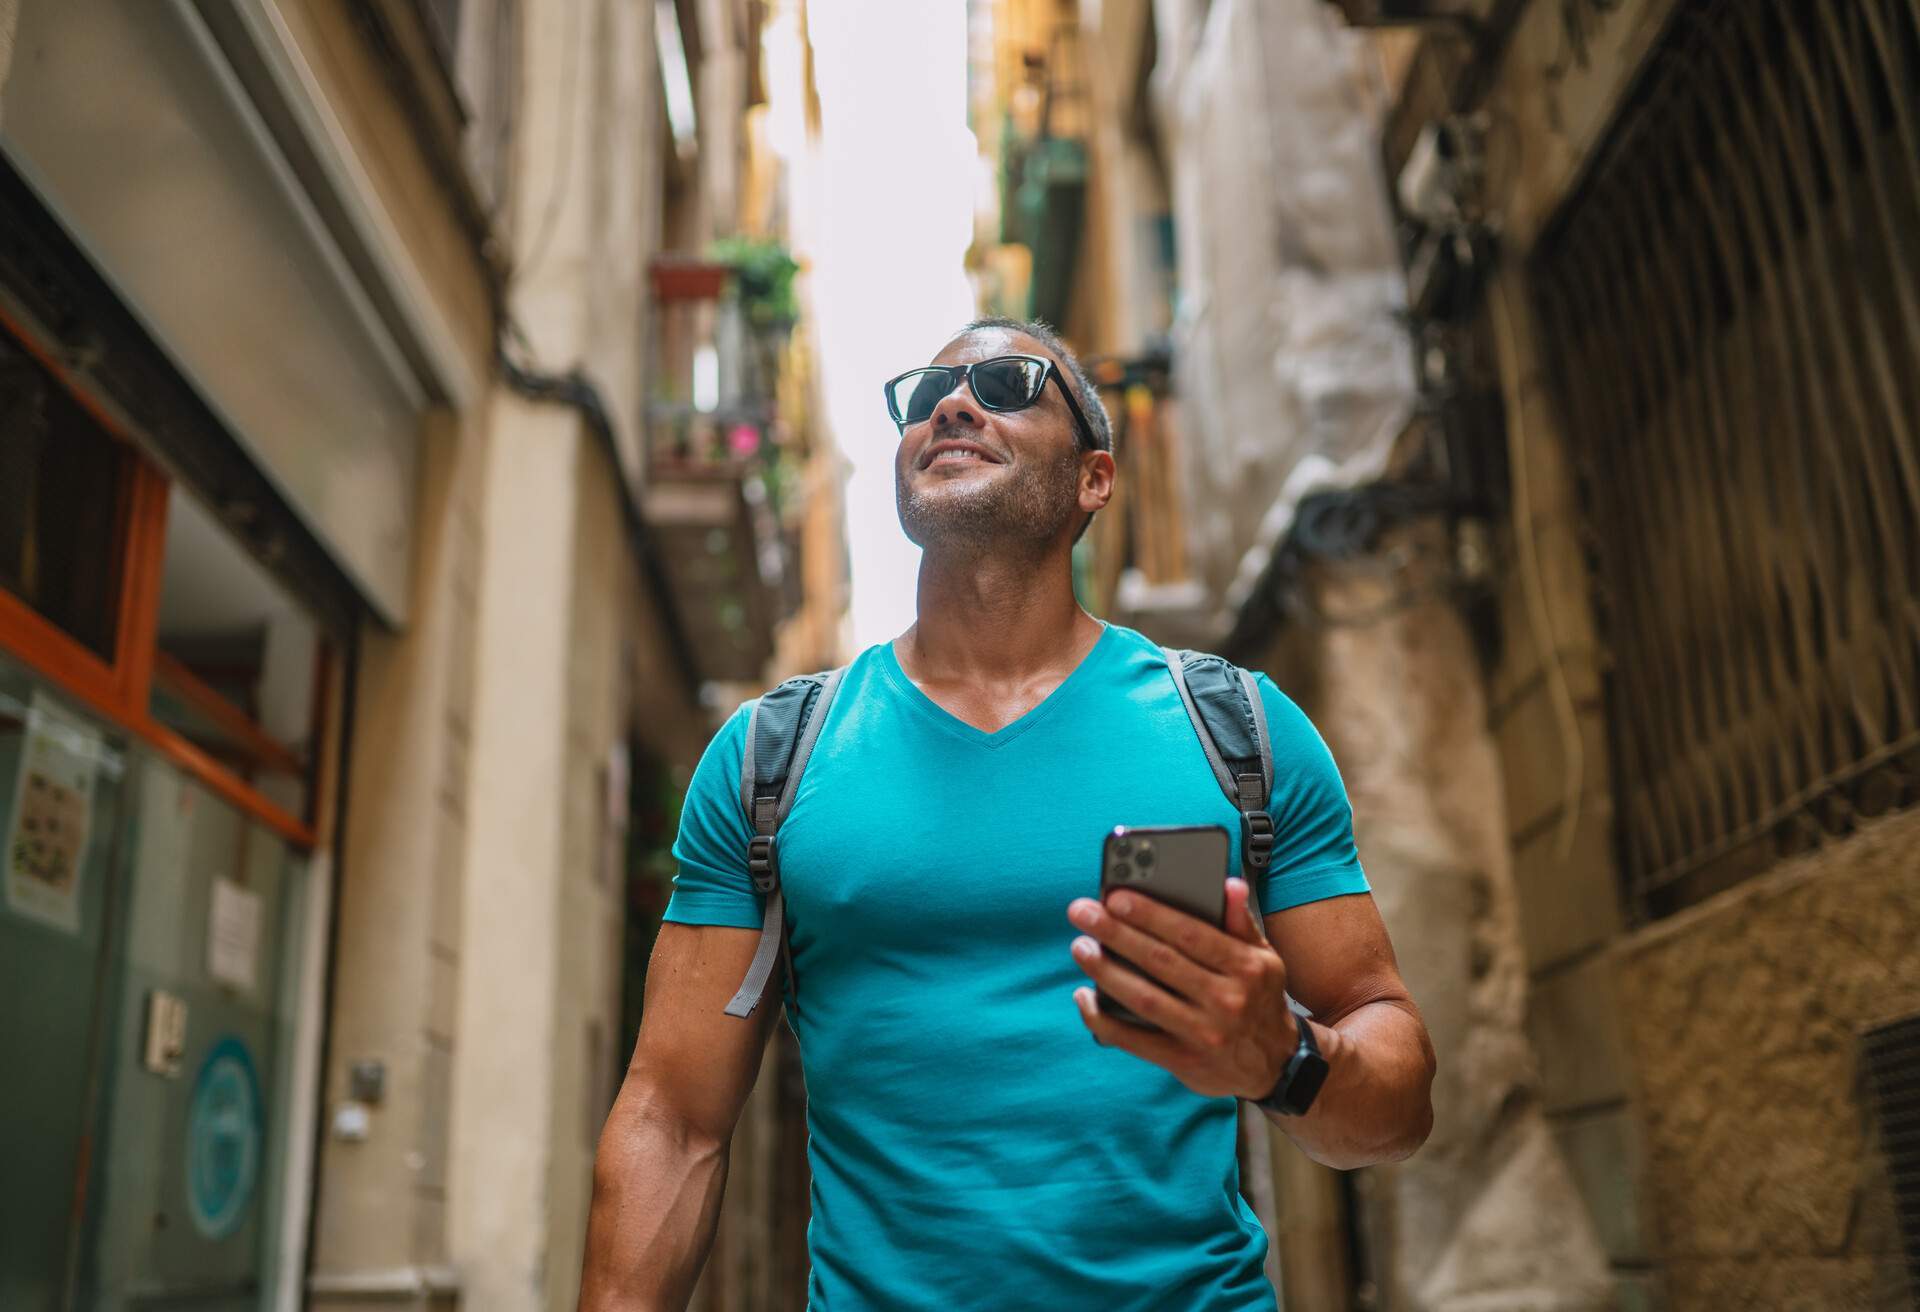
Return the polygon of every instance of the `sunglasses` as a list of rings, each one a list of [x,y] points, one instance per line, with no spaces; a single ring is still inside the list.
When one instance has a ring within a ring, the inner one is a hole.
[[[965,365],[932,366],[908,371],[886,382],[884,390],[890,415],[900,430],[929,419],[940,400],[965,383],[982,408],[998,413],[1016,412],[1036,404],[1050,378],[1056,382],[1074,419],[1082,446],[1088,450],[1102,449],[1070,387],[1053,361],[1030,355],[1005,355]]]

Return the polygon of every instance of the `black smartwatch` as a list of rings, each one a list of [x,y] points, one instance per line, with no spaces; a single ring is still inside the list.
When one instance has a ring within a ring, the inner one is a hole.
[[[1299,1036],[1297,1047],[1285,1065],[1274,1090],[1254,1103],[1260,1108],[1278,1115],[1298,1116],[1307,1113],[1330,1071],[1328,1063],[1322,1054],[1307,1019],[1296,1014],[1296,1022]]]

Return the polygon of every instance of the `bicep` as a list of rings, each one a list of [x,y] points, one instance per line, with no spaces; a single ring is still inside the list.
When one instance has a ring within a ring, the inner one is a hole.
[[[1268,937],[1286,965],[1289,993],[1323,1023],[1331,1024],[1372,1001],[1409,998],[1387,932],[1371,894],[1359,893],[1319,900],[1273,912],[1263,919]]]
[[[758,930],[715,925],[693,925],[663,922],[649,965],[641,1027],[627,1076],[628,1085],[642,1087],[687,1125],[724,1141],[730,1134],[757,1075],[765,1045],[780,1011],[778,971],[770,978],[760,1003],[748,1019],[725,1015],[724,1010],[746,974],[758,942]]]

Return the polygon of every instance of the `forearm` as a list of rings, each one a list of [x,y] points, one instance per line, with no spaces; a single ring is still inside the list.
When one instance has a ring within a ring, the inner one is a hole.
[[[1365,1003],[1330,1025],[1315,1022],[1315,1035],[1330,1066],[1327,1080],[1306,1116],[1269,1116],[1310,1158],[1332,1168],[1347,1169],[1406,1158],[1424,1142],[1432,1125],[1431,1088],[1436,1061],[1425,1026],[1412,1004],[1402,998]]]
[[[579,1304],[580,1312],[678,1312],[686,1307],[713,1240],[727,1171],[727,1141],[698,1132],[642,1092],[624,1090],[604,1129],[595,1159],[594,1184]]]

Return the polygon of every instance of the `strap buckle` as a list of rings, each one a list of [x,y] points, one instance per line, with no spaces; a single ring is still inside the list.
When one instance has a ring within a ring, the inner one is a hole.
[[[1274,850],[1276,832],[1271,814],[1261,809],[1241,811],[1242,848],[1244,862],[1250,869],[1265,871]]]
[[[779,867],[774,834],[754,835],[749,841],[747,865],[754,889],[761,894],[770,894],[777,888],[779,881]]]

